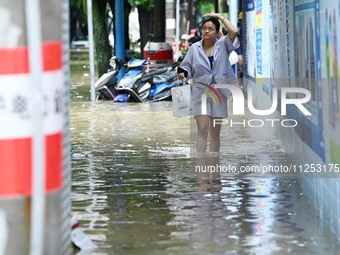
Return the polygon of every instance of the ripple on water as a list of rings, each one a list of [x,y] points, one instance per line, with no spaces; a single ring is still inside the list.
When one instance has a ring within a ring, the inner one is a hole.
[[[226,173],[212,174],[194,172],[194,166],[200,163],[200,155],[196,155],[192,147],[193,143],[190,133],[190,118],[172,118],[171,103],[165,102],[154,104],[116,104],[101,102],[95,105],[83,102],[72,104],[71,114],[72,120],[72,212],[81,222],[83,228],[99,247],[93,254],[260,254],[337,254],[339,247],[334,238],[315,215],[313,209],[300,189],[298,180],[277,175],[231,174]],[[206,162],[238,166],[265,164],[286,164],[287,160],[278,141],[274,136],[266,137],[262,134],[255,134],[245,129],[227,129],[222,130],[221,149],[222,153],[205,155]]]

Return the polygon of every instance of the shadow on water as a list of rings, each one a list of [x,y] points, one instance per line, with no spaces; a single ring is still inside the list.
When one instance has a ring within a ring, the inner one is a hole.
[[[286,164],[287,160],[278,141],[271,135],[265,133],[253,132],[246,128],[222,128],[221,154],[202,157],[192,154],[190,149],[193,145],[190,118],[172,118],[171,102],[165,102],[145,104],[129,104],[108,102],[98,102],[92,105],[88,100],[87,89],[82,83],[86,83],[86,76],[79,80],[71,78],[71,93],[72,195],[72,213],[80,222],[87,235],[95,242],[98,249],[89,254],[256,254],[262,255],[271,254],[338,254],[339,248],[335,238],[315,214],[314,208],[309,204],[306,195],[300,191],[298,179],[277,175],[256,175],[220,172],[210,173],[198,170],[198,166],[216,165],[237,167],[260,164]]]

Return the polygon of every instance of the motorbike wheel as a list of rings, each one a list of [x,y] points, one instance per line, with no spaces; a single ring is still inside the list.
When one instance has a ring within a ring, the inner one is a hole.
[[[99,93],[97,99],[100,100],[112,100],[114,99],[110,93],[104,90],[103,91],[99,91],[101,92]]]

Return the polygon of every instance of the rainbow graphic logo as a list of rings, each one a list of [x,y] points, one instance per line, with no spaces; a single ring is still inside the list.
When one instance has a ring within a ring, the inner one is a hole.
[[[201,97],[202,101],[201,110],[201,114],[203,115],[207,115],[207,96],[209,96],[212,100],[215,106],[217,104],[217,100],[221,106],[222,105],[222,101],[221,97],[218,92],[215,88],[211,86],[206,84],[201,84],[205,86],[205,88],[198,88],[204,92]]]

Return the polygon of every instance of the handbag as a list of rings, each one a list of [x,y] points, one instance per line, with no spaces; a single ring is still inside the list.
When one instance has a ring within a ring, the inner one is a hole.
[[[178,117],[183,117],[190,116],[192,113],[192,107],[190,85],[182,85],[184,86],[173,87],[171,90],[173,106],[173,116]]]

